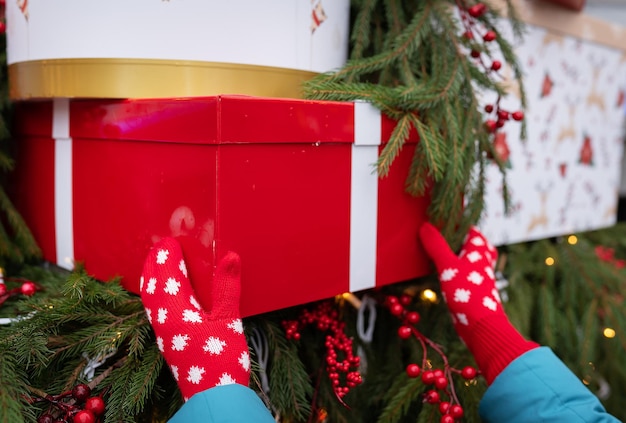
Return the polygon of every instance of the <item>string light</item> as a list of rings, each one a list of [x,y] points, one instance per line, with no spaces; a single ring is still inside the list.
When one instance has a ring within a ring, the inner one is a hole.
[[[578,241],[577,237],[575,235],[571,235],[567,238],[567,242],[572,245],[575,245]]]
[[[429,289],[424,289],[420,294],[420,298],[424,301],[430,302],[433,303],[437,302],[438,297],[437,296],[437,295],[433,290]]]
[[[354,306],[357,310],[361,308],[362,302],[360,299],[353,294],[349,292],[344,292],[346,293],[341,294],[341,299],[348,301],[348,302]]]
[[[545,263],[547,266],[551,266],[554,265],[555,261],[556,260],[552,257],[548,257],[545,259]]]
[[[608,327],[603,330],[603,335],[607,338],[614,338],[616,335],[616,333],[614,329]]]

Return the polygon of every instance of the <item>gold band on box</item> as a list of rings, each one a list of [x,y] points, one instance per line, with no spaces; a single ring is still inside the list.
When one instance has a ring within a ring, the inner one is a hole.
[[[15,100],[62,97],[75,98],[153,98],[206,96],[224,94],[238,94],[265,97],[288,98],[302,98],[302,83],[317,74],[313,72],[274,67],[214,62],[138,59],[104,59],[58,59],[29,61],[13,63],[8,68],[10,99]]]

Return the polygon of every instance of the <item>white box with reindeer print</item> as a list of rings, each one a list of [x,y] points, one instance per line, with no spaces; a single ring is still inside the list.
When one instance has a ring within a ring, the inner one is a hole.
[[[517,45],[515,50],[524,71],[524,89],[527,98],[526,117],[528,134],[526,141],[520,140],[519,125],[506,125],[495,139],[495,148],[508,167],[507,180],[511,195],[510,213],[505,216],[502,198],[502,178],[495,164],[490,166],[486,210],[480,225],[481,229],[493,243],[503,245],[613,226],[616,222],[621,177],[624,136],[624,95],[626,87],[626,29],[595,20],[580,14],[570,14],[572,20],[553,18],[555,29],[530,24],[522,43]],[[501,101],[502,108],[516,111],[520,106],[519,85],[510,83],[512,71],[504,67],[502,72],[509,94]],[[531,22],[539,20],[541,10],[534,10],[535,16],[530,15]],[[486,104],[494,100],[485,98]]]

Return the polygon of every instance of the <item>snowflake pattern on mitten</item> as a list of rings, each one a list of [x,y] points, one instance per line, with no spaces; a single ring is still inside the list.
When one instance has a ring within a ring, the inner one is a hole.
[[[428,223],[423,225],[420,232],[422,242],[429,256],[433,259],[438,270],[442,293],[450,311],[457,333],[467,343],[473,325],[482,319],[497,314],[504,314],[495,281],[494,267],[498,257],[497,251],[475,227],[471,228],[465,240],[458,256],[454,254],[437,229]]]
[[[140,281],[140,291],[146,314],[154,330],[158,347],[164,357],[186,401],[196,393],[216,386],[237,383],[247,386],[249,382],[250,359],[239,311],[240,273],[240,257],[231,251],[219,262],[212,281],[196,281],[196,283],[211,283],[212,307],[209,312],[205,311],[197,301],[187,271],[187,266],[180,243],[175,238],[164,238],[158,242],[148,254]]]

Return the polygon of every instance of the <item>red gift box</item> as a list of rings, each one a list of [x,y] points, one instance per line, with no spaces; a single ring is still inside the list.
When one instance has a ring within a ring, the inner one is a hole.
[[[124,286],[137,293],[143,260],[154,241],[165,236],[186,235],[196,240],[207,260],[219,259],[230,249],[242,257],[242,314],[247,316],[327,298],[348,291],[357,291],[415,278],[429,272],[429,263],[417,241],[417,228],[426,218],[427,198],[413,198],[403,190],[418,136],[414,134],[384,179],[377,176],[374,164],[395,123],[367,103],[324,102],[232,96],[198,98],[134,100],[74,100],[35,101],[16,103],[14,133],[17,140],[16,204],[42,247],[46,259],[67,268],[80,260],[88,272],[103,281],[121,275]],[[206,285],[195,281],[201,303],[211,300]]]

